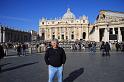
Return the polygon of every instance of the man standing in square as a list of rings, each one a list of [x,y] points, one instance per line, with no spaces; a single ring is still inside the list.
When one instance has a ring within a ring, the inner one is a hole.
[[[55,74],[57,74],[58,80],[58,82],[62,82],[63,80],[63,67],[65,63],[66,59],[66,55],[64,49],[60,47],[59,48],[58,41],[59,40],[55,39],[51,41],[51,48],[48,48],[46,51],[44,59],[45,57],[45,61],[48,66],[49,75],[49,79],[48,82],[53,82],[53,81]]]

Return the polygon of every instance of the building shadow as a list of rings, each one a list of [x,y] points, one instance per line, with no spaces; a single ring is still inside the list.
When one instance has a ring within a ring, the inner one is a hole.
[[[0,65],[0,67],[2,67],[10,64],[12,63],[7,63]]]
[[[82,73],[83,75],[84,69],[85,68],[81,68],[77,70],[76,70],[69,74],[69,76],[62,81],[64,82],[72,82],[78,78]]]
[[[37,63],[39,62],[32,62],[34,63],[29,63],[20,65],[13,67],[5,69],[2,69],[0,72],[1,73],[13,70],[27,66],[32,65]]]

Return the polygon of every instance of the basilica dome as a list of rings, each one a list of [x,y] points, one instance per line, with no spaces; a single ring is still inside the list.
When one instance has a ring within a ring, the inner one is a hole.
[[[71,12],[70,8],[68,8],[66,13],[63,15],[62,19],[76,19],[75,15]]]

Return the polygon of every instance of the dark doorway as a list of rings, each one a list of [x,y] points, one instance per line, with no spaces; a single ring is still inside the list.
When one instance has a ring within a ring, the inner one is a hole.
[[[42,33],[41,40],[44,40],[45,38],[45,33]]]
[[[86,34],[87,33],[83,32],[83,39],[86,39]]]
[[[61,39],[64,40],[64,35],[63,36],[62,34]]]
[[[122,36],[122,41],[124,41],[124,27],[120,27],[121,32]]]
[[[99,29],[99,31],[100,40],[101,42],[104,35],[104,32],[105,28],[103,28]]]
[[[52,35],[52,39],[55,39],[55,35]]]
[[[71,38],[72,39],[74,39],[74,35],[72,33]]]

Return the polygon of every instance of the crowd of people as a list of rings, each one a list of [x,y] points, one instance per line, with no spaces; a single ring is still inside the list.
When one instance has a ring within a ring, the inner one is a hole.
[[[98,43],[94,41],[86,41],[82,42],[80,41],[76,41],[71,43],[65,44],[66,43],[62,44],[64,43],[60,44],[62,43],[58,44],[65,49],[67,48],[65,46],[67,45],[69,45],[69,49],[73,51],[86,51],[86,48],[91,54],[95,54],[96,50],[100,50],[102,53],[102,55],[105,55],[107,52],[107,55],[109,55],[109,51],[113,49],[113,48],[117,50],[115,51],[124,51],[124,43],[114,42],[116,43],[104,42],[100,42]],[[46,51],[46,49],[51,47],[50,43],[48,42],[44,42],[40,43],[32,43],[34,44],[30,43],[26,44],[28,43],[15,43],[11,44],[11,45],[6,43],[2,43],[1,45],[3,48],[5,56],[8,54],[8,49],[13,48],[16,50],[18,56],[22,56],[21,55],[25,56],[26,54],[26,49],[28,49],[27,52],[32,53],[33,49],[37,51],[36,52],[40,53]],[[63,45],[65,45],[64,48]]]
[[[100,49],[102,52],[102,56],[110,56],[109,50],[110,51],[111,50],[110,45],[108,42],[104,43],[106,42],[102,42],[102,44],[100,48]]]
[[[105,56],[110,56],[110,55],[109,51],[113,49],[114,50],[115,48],[116,51],[120,51],[124,52],[124,43],[123,42],[121,43],[117,42],[111,43],[112,42],[107,42],[101,41],[103,42],[98,43],[94,41],[89,41],[87,42],[83,43],[85,42],[81,43],[81,42],[76,43],[78,42],[73,43],[71,47],[72,51],[75,50],[73,51],[78,51],[82,49],[83,50],[87,49],[86,48],[90,51],[88,52],[91,52],[91,54],[95,54],[97,48],[97,51],[99,49],[102,53],[103,56],[107,55]]]
[[[90,54],[95,55],[96,50],[100,50],[103,57],[104,56],[110,56],[110,50],[113,50],[113,46],[114,44],[114,48],[117,52],[118,51],[124,52],[124,42],[121,43],[117,42],[112,43],[110,42],[103,42],[103,41],[99,43],[98,43],[94,41],[87,41],[83,42],[79,41],[74,41],[76,42],[68,43],[70,46],[69,50],[70,49],[73,51],[80,51],[81,53],[82,49],[84,51],[87,49]],[[51,48],[51,46],[50,42],[43,42],[41,43],[34,44],[30,43],[26,44],[27,43],[12,43],[14,44],[2,43],[0,45],[0,60],[6,56],[7,56],[9,48],[10,49],[15,49],[15,52],[16,50],[18,56],[26,56],[26,50],[27,52],[26,48],[27,49],[29,50],[27,51],[31,53],[33,48],[39,53],[46,51],[48,48]],[[63,45],[63,43],[61,44],[59,45],[61,46]],[[65,47],[64,47],[65,49],[67,48]],[[64,46],[65,45],[67,44],[64,44]],[[0,69],[1,71],[1,66]]]
[[[22,43],[23,44],[20,43],[14,46],[14,47],[17,52],[18,57],[19,56],[23,55],[26,56],[26,51],[27,47],[26,44]]]

